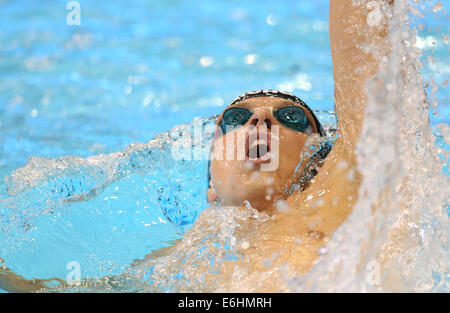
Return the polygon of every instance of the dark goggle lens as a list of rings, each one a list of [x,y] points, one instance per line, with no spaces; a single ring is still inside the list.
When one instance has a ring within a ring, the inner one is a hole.
[[[231,108],[224,112],[222,119],[221,127],[224,135],[226,131],[226,127],[229,126],[238,127],[243,125],[249,120],[253,113],[249,110],[244,108]]]
[[[312,125],[306,116],[304,110],[299,107],[295,106],[285,106],[287,107],[282,107],[274,111],[274,116],[279,122],[285,126],[300,132],[305,132],[308,128],[312,129]],[[231,108],[223,113],[222,119],[221,126],[223,134],[226,134],[226,126],[231,126],[235,128],[244,125],[251,117],[253,113],[249,110],[244,108]]]
[[[301,132],[305,132],[308,127],[312,129],[310,121],[307,118],[304,111],[300,107],[292,106],[288,106],[277,109],[274,113],[275,118],[281,123],[285,126]]]

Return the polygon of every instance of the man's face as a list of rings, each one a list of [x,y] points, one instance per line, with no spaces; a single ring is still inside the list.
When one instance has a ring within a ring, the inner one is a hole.
[[[291,184],[290,179],[303,157],[304,149],[310,134],[317,133],[311,114],[306,110],[302,110],[313,126],[303,132],[287,127],[280,122],[273,114],[279,108],[296,105],[292,102],[285,99],[269,97],[255,97],[240,102],[231,107],[249,109],[252,115],[245,123],[236,128],[232,128],[223,135],[216,138],[213,144],[210,171],[212,187],[223,205],[241,205],[244,200],[249,201],[252,206],[257,209],[269,208],[276,199],[285,198],[287,189]],[[305,165],[303,161],[297,170],[301,173]]]

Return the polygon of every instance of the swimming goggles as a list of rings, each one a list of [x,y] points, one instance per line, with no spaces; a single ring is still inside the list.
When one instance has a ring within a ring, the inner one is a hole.
[[[284,106],[273,110],[274,117],[283,125],[287,127],[303,133],[311,132],[313,129],[312,124],[307,117],[303,109],[298,106]],[[224,111],[220,125],[220,126],[224,135],[227,130],[236,128],[246,124],[254,114],[250,109],[238,107],[234,108],[233,107]]]
[[[241,95],[231,102],[228,109],[225,110],[217,122],[221,129],[223,134],[225,134],[228,126],[238,127],[246,124],[253,114],[251,110],[239,107],[234,107],[238,103],[250,98],[259,97],[269,97],[286,99],[296,104],[278,108],[273,110],[273,115],[282,125],[298,131],[306,133],[309,127],[312,131],[312,125],[314,124],[317,131],[320,136],[325,136],[325,133],[319,121],[313,111],[299,98],[294,95],[284,92],[276,90],[256,90]],[[312,121],[307,118],[305,111],[309,112],[312,119]]]

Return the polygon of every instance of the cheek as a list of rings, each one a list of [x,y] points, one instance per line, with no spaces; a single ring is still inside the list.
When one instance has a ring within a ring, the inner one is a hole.
[[[210,170],[210,175],[214,185],[217,185],[218,179],[223,179],[221,180],[227,179],[227,177],[229,173],[229,168],[225,163],[224,161],[219,161],[215,159],[213,159],[212,161],[211,159]]]
[[[236,180],[232,178],[236,177],[236,167],[232,164],[232,161],[223,161],[215,159],[211,160],[210,171],[211,178],[214,188],[219,195],[230,192],[230,190],[235,184],[232,182]]]
[[[280,160],[279,165],[280,175],[285,178],[289,178],[292,174],[302,159],[301,156],[304,151],[305,143],[309,137],[305,134],[287,129],[288,130],[280,130],[280,151],[279,156]]]
[[[213,145],[212,154],[212,158],[216,160],[227,160],[231,161],[236,160],[243,160],[245,156],[245,132],[240,128],[232,132],[226,134],[216,139]]]
[[[213,144],[210,157],[213,163],[214,160],[224,160],[225,145],[224,144],[225,140],[223,135],[222,137],[216,139]],[[213,164],[211,164],[212,167]]]

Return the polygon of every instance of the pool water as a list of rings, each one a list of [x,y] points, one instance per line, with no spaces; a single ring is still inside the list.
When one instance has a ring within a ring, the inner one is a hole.
[[[74,261],[80,263],[83,277],[100,277],[124,272],[133,261],[182,237],[206,206],[206,161],[174,160],[169,156],[174,142],[190,132],[196,122],[206,127],[214,122],[208,118],[218,113],[239,94],[253,89],[278,89],[294,93],[315,110],[333,111],[333,80],[328,34],[328,1],[194,1],[129,1],[125,2],[81,1],[81,25],[67,25],[67,1],[3,1],[0,8],[3,25],[0,34],[0,175],[6,179],[0,181],[0,257],[5,265],[26,278],[67,277],[68,263]],[[424,55],[416,57],[424,64],[421,70],[432,102],[428,111],[438,147],[448,151],[448,144],[442,136],[450,120],[449,94],[447,90],[450,55],[448,47],[447,8],[439,9],[435,0],[418,5],[417,9],[425,14],[424,18],[411,13],[412,23],[418,32],[415,45]],[[319,118],[329,127],[335,127],[334,115],[323,112]],[[201,146],[208,151],[211,132],[202,138]],[[193,144],[187,135],[184,144]]]

